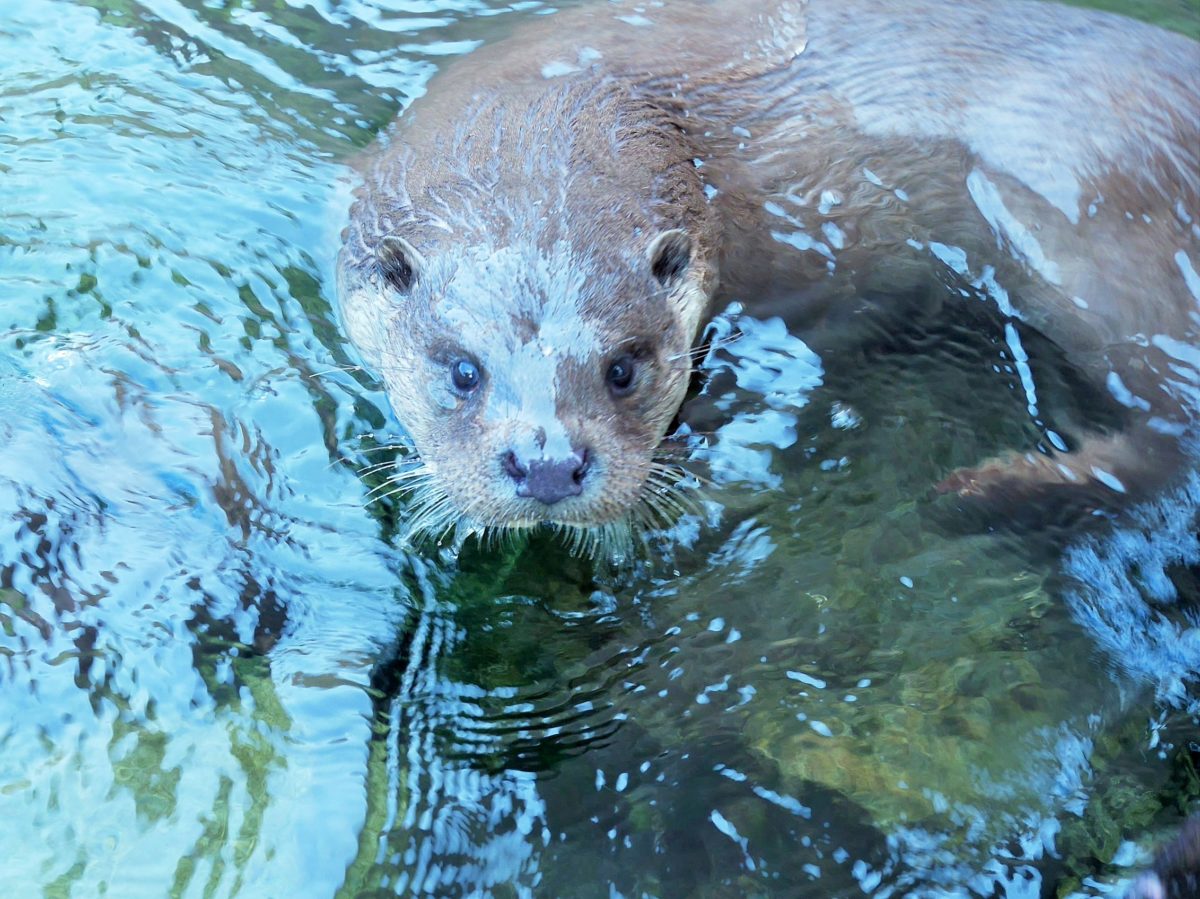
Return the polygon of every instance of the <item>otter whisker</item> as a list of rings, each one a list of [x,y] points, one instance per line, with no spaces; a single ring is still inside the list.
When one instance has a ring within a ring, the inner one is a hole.
[[[371,502],[380,503],[397,496],[401,496],[413,490],[408,484],[398,484],[391,489],[373,498]]]
[[[674,522],[683,516],[700,514],[698,507],[690,504],[677,494],[665,493],[655,493],[654,499],[658,507],[663,510]]]
[[[656,497],[665,504],[683,514],[699,512],[698,500],[695,493],[682,490],[677,484],[667,483],[658,485],[650,483],[648,493]]]
[[[330,470],[339,465],[352,465],[357,461],[347,456],[338,456],[331,460],[326,467],[326,471]]]
[[[711,353],[739,342],[744,336],[743,331],[738,331],[728,337],[716,338],[710,341],[704,341],[686,351],[667,357],[668,361],[674,362],[687,358],[694,364],[705,358]]]
[[[386,451],[403,452],[415,454],[415,449],[411,444],[404,443],[400,444],[383,444],[358,450],[358,452],[364,455]],[[356,439],[365,439],[365,437],[355,438]]]
[[[719,433],[719,428],[710,429],[698,428],[687,422],[680,422],[677,428],[663,437],[661,442],[671,444],[682,444],[687,445],[693,438],[702,437],[711,437]]]
[[[665,469],[654,468],[647,477],[648,482],[679,497],[684,501],[695,506],[695,511],[700,511],[705,490],[715,486],[715,482],[710,478],[691,469],[686,469],[676,466],[671,466]]]
[[[607,528],[597,529],[587,528],[589,529],[579,529],[581,534],[580,547],[581,554],[591,557],[595,557],[600,552],[600,548],[609,544]]]
[[[416,488],[410,516],[406,525],[407,534],[411,537],[438,530],[443,532],[448,526],[457,522],[461,518],[450,496],[439,489],[436,482],[429,482]]]
[[[594,557],[598,554],[601,545],[606,544],[604,539],[606,532],[606,528],[581,528],[577,527],[579,552],[583,555]]]
[[[355,365],[353,366],[334,366],[330,368],[319,371],[308,372],[304,376],[310,378],[320,378],[342,373],[350,373],[364,370],[362,366]]]
[[[646,522],[650,529],[655,530],[670,527],[673,522],[672,517],[660,504],[657,497],[652,495],[642,499],[640,508],[645,509],[648,513]]]
[[[711,486],[712,482],[688,470],[683,469],[677,466],[669,466],[658,464],[652,464],[646,476],[646,487],[674,494],[693,494],[699,492],[698,486]]]
[[[369,502],[382,498],[378,495],[393,490],[396,486],[395,482],[390,478],[370,489],[364,496],[364,501]]]
[[[433,509],[444,505],[450,501],[449,496],[438,488],[436,482],[430,481],[416,486],[412,489],[410,513],[410,522],[419,519]]]
[[[391,459],[358,468],[355,473],[361,477],[389,469],[390,468],[397,468],[402,462],[402,460]]]
[[[455,512],[451,512],[439,525],[437,529],[430,529],[429,534],[434,543],[439,544],[445,542],[448,534],[454,533],[453,541],[456,547],[461,547],[462,542],[470,533],[464,534],[460,540],[457,533],[462,524],[462,518]]]
[[[660,461],[675,465],[682,465],[693,461],[707,450],[707,440],[687,443],[669,438],[655,449],[654,459]],[[705,437],[702,432],[696,432],[695,436]]]
[[[414,448],[409,444],[396,444],[394,445],[382,445],[357,449],[355,453],[359,455],[368,455],[387,451],[406,454],[410,457],[403,460],[394,460],[398,465],[401,461],[416,464],[420,463],[420,459],[416,456]],[[354,464],[357,460],[348,455],[335,457],[329,464],[328,469],[340,464]],[[364,437],[355,437],[355,441],[365,439]],[[364,470],[359,468],[360,473]]]
[[[405,537],[411,541],[426,539],[437,541],[444,537],[445,533],[458,522],[458,514],[453,510],[440,505],[430,509],[427,513],[408,523],[404,530]]]
[[[362,476],[373,472],[380,471],[390,466],[399,467],[403,465],[418,466],[422,465],[421,460],[411,458],[407,459],[395,459],[375,463],[369,466],[361,466],[354,469],[354,473]],[[338,456],[325,467],[330,468],[342,465],[354,465],[359,461],[350,456]],[[391,446],[378,446],[372,449],[359,450],[359,454],[377,453],[381,450],[390,449],[396,449]]]
[[[693,481],[701,488],[714,486],[712,479],[689,468],[685,468],[677,463],[670,463],[655,461],[649,466],[650,476],[657,476],[671,479],[671,485],[678,484],[691,488],[693,486],[687,482]]]
[[[690,514],[702,517],[702,508],[698,495],[686,489],[678,477],[681,473],[690,478],[689,474],[666,466],[656,466],[652,464],[646,478],[639,500],[639,506],[645,510],[648,523],[655,527],[669,528],[682,517]]]
[[[565,529],[569,552],[573,554],[579,554],[586,537],[586,531],[573,525],[567,525]]]
[[[643,532],[647,533],[660,530],[670,525],[662,514],[653,504],[642,500],[637,507],[637,512]]]
[[[406,478],[398,476],[389,479],[371,490],[365,498],[368,502],[381,501],[387,498],[403,493],[413,494],[427,487],[429,482],[424,478]]]
[[[573,525],[569,528],[571,532],[571,553],[581,555],[594,556],[597,550],[598,536],[601,532],[602,528],[590,528]]]
[[[479,541],[490,551],[508,552],[515,548],[517,537],[515,530],[509,528],[490,526],[485,526],[478,533]]]
[[[391,471],[385,477],[384,483],[372,489],[377,490],[383,487],[402,484],[412,486],[419,482],[432,478],[432,473],[421,467]],[[365,480],[372,473],[377,474],[381,471],[387,471],[386,467],[375,471],[360,472],[360,476]]]
[[[658,516],[660,507],[659,500],[660,492],[654,488],[648,477],[635,501],[635,507],[645,513],[653,513]]]
[[[389,474],[384,481],[371,488],[363,498],[368,501],[382,497],[385,493],[389,495],[397,491],[412,492],[426,484],[431,477],[430,473],[417,471]]]

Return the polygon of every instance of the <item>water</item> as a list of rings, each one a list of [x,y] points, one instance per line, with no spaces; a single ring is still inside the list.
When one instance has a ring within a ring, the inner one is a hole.
[[[0,840],[0,893],[16,896],[655,895],[1037,895],[1041,884],[1094,896],[1143,856],[1130,840],[1169,829],[1196,794],[1195,678],[1196,484],[1184,484],[1118,538],[1080,537],[1066,550],[1026,535],[978,532],[928,491],[948,470],[1038,438],[998,314],[964,307],[962,319],[890,329],[842,366],[823,364],[767,310],[728,310],[721,322],[745,336],[715,353],[684,417],[695,434],[710,434],[708,503],[632,564],[615,569],[570,558],[549,537],[494,552],[406,549],[395,536],[403,505],[363,501],[378,478],[357,475],[397,433],[377,384],[359,371],[336,326],[331,267],[355,156],[441,64],[543,7],[475,2],[228,3],[22,0],[0,8]],[[1052,351],[1026,334],[1044,412],[1067,431],[1086,401]]]

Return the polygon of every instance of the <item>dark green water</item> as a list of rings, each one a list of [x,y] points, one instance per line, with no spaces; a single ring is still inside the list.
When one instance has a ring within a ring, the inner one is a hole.
[[[407,550],[394,537],[401,505],[365,501],[373,480],[357,476],[398,433],[376,384],[359,372],[335,322],[332,261],[353,175],[347,163],[444,62],[543,6],[460,1],[265,2],[3,0],[0,4],[0,848],[0,896],[786,896],[1101,895],[1199,800],[1196,477],[1112,536],[1076,539],[1064,552],[1028,536],[980,532],[929,492],[951,469],[1039,438],[998,317],[975,309],[951,325],[917,321],[836,365],[821,364],[780,322],[752,309],[737,321],[745,336],[707,364],[707,389],[686,408],[688,424],[713,436],[706,510],[661,538],[636,565],[615,569],[574,560],[548,538],[505,552]],[[1064,429],[1094,412],[1029,334],[1045,415]],[[1196,4],[1164,2],[1135,10],[1200,35]]]

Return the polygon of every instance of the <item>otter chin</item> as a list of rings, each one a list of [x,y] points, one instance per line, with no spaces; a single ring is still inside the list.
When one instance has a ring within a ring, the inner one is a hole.
[[[760,0],[692,0],[651,5],[609,0],[532,18],[514,33],[444,67],[368,158],[337,263],[342,319],[366,366],[378,373],[419,458],[389,485],[412,491],[411,533],[499,533],[545,525],[563,530],[588,553],[616,546],[641,525],[664,523],[685,503],[678,472],[660,445],[686,394],[696,336],[715,300],[786,294],[790,319],[823,324],[825,336],[852,319],[872,286],[901,297],[917,277],[949,285],[955,295],[990,295],[1005,316],[1046,333],[1082,372],[1129,410],[1124,428],[1081,432],[1068,444],[1047,428],[1038,452],[947,473],[939,488],[959,495],[1073,493],[1090,509],[1161,484],[1180,465],[1179,439],[1195,430],[1191,378],[1200,298],[1200,88],[1194,41],[1107,14],[1020,0]]]

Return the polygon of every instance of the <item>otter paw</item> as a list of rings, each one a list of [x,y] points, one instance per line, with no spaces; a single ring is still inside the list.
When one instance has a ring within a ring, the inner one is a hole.
[[[1008,453],[977,466],[957,469],[935,485],[935,491],[940,494],[955,494],[961,497],[987,497],[1025,493],[1039,485],[1060,484],[1071,479],[1068,469],[1058,465],[1048,457],[1032,453],[1023,454]]]

